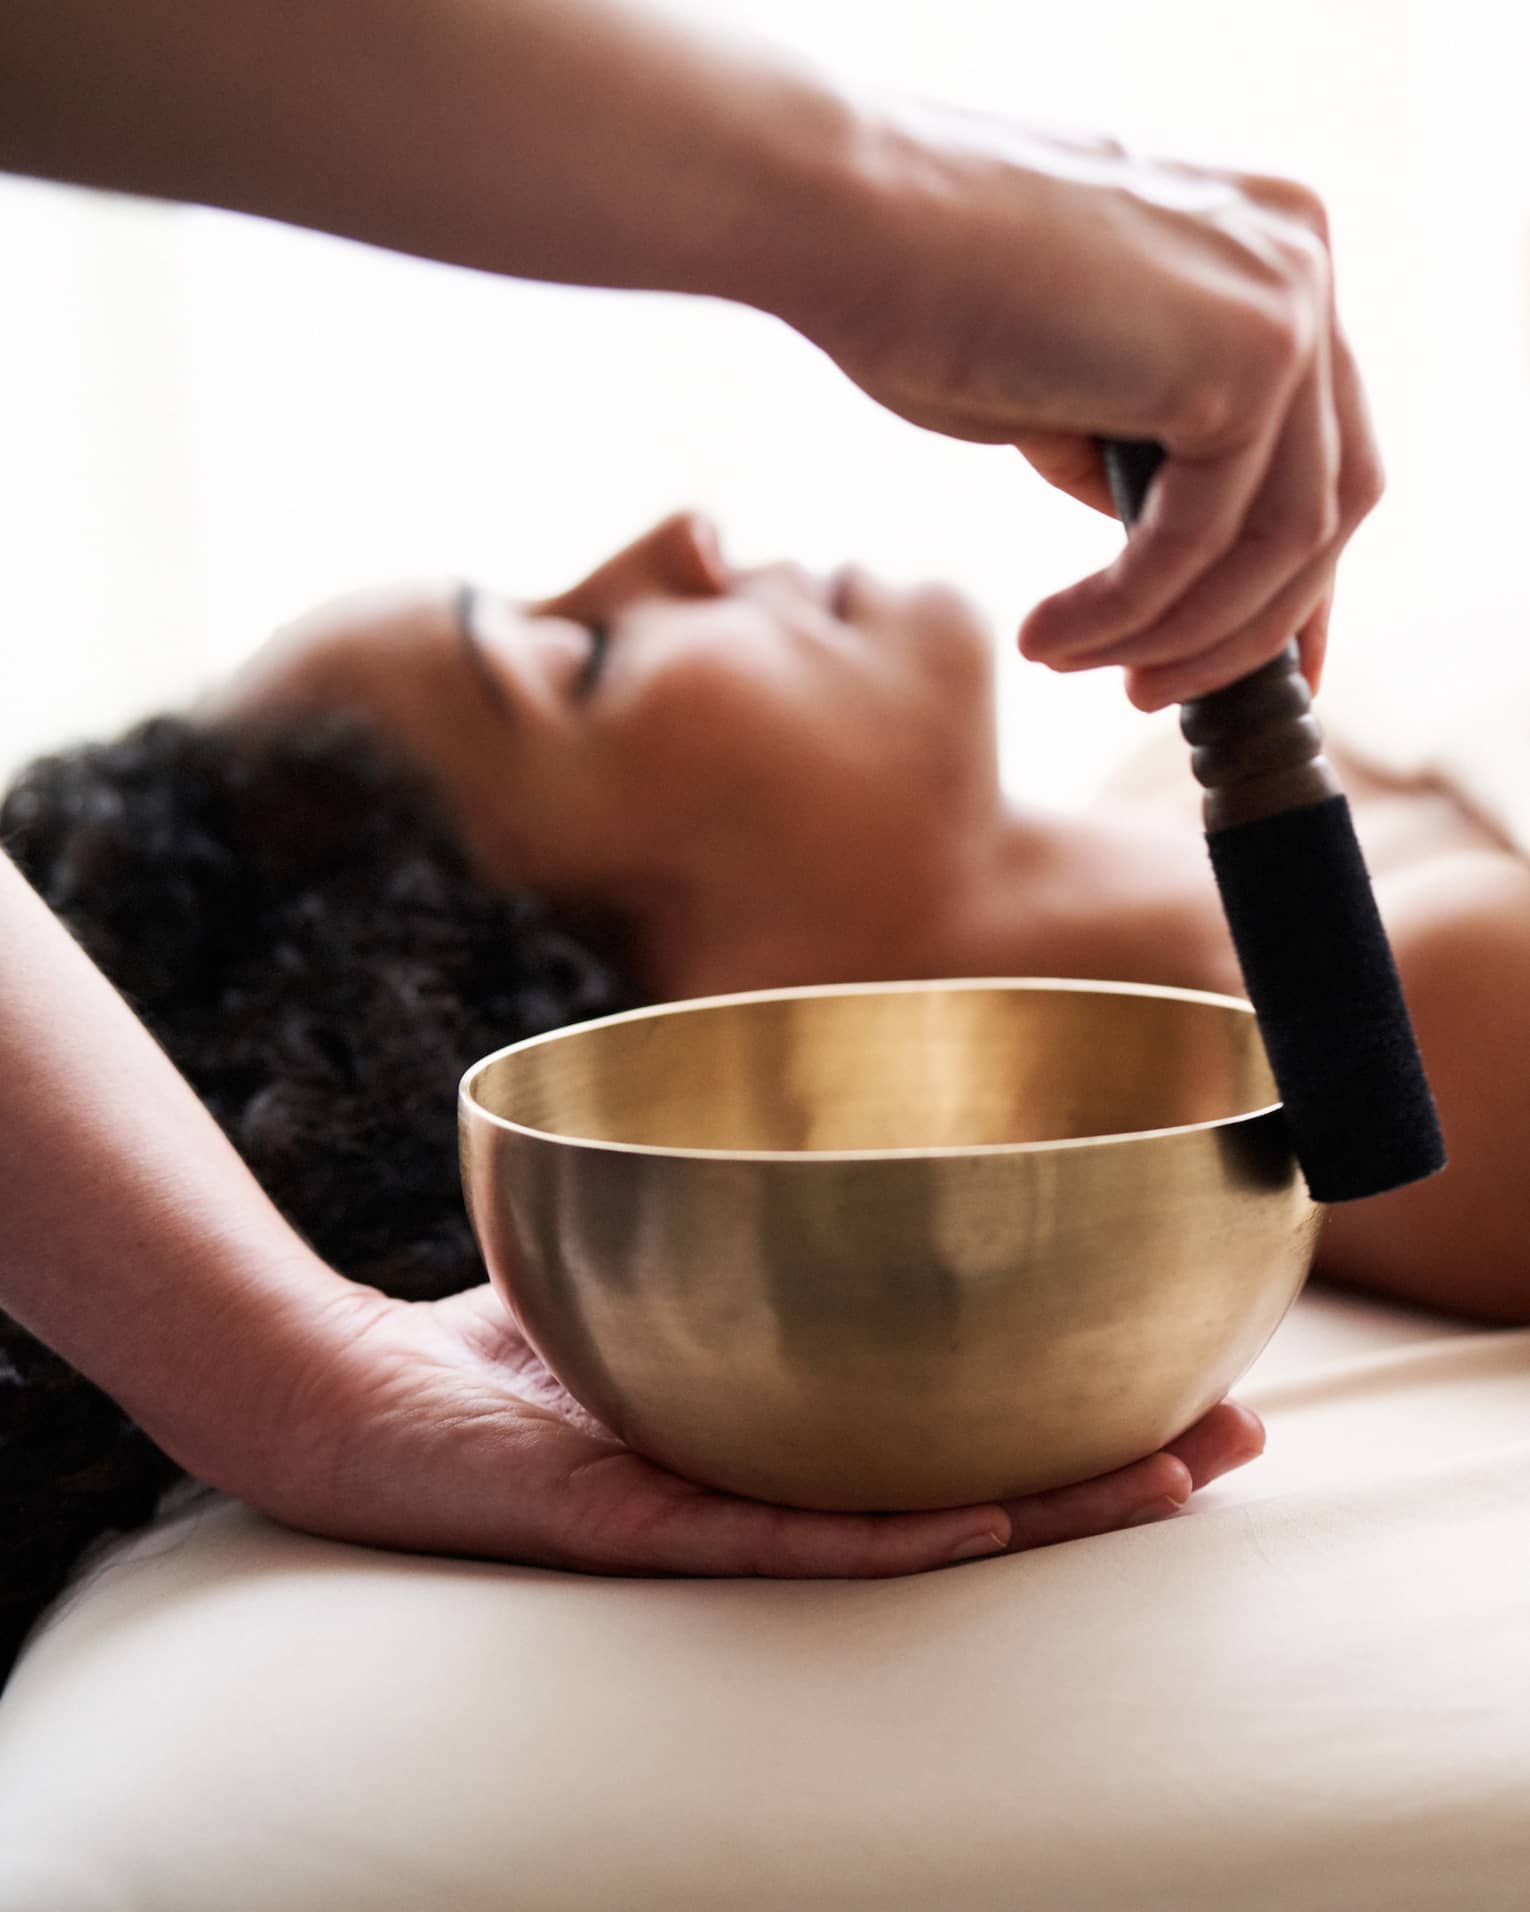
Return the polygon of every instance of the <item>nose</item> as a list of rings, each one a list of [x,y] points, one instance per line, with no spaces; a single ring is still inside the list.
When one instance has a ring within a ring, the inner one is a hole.
[[[734,578],[724,560],[714,520],[695,510],[673,513],[595,568],[571,590],[538,606],[543,613],[583,619],[608,617],[637,598],[663,596],[694,598],[724,595]]]

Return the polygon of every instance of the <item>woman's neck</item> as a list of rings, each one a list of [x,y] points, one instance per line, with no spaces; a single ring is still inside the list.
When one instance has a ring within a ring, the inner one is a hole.
[[[768,905],[726,890],[674,897],[633,925],[632,955],[640,980],[659,999],[801,984],[967,975],[1047,975],[1159,983],[1241,993],[1238,970],[1200,837],[1159,826],[1142,827],[1111,814],[1059,816],[1007,806],[995,815],[991,828],[936,870],[909,871],[895,898],[768,899]]]
[[[983,882],[967,891],[966,909],[949,924],[946,947],[962,973],[979,974],[993,963],[998,971],[1152,983],[1241,993],[1241,979],[1200,834],[1135,823],[1113,814],[1058,815],[1012,808],[1005,814]]]

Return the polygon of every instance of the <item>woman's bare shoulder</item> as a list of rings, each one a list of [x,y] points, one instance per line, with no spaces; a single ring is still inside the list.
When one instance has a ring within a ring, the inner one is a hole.
[[[1530,1322],[1530,1268],[1524,1253],[1530,1234],[1530,1176],[1525,1172],[1530,1130],[1530,864],[1510,852],[1473,848],[1422,859],[1378,882],[1378,894],[1445,1129],[1451,1165],[1431,1182],[1333,1212],[1326,1231],[1322,1261],[1330,1273],[1431,1305],[1501,1322]]]
[[[1093,796],[1092,809],[1128,811],[1136,821],[1182,822],[1198,820],[1201,793],[1190,768],[1189,750],[1174,724],[1158,723],[1144,739],[1114,765]]]

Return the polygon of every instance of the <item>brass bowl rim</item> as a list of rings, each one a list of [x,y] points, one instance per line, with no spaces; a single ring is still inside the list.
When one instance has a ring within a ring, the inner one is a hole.
[[[1222,1007],[1252,1017],[1253,1007],[1245,998],[1171,986],[1045,977],[964,978],[799,986],[723,994],[652,1005],[570,1025],[512,1043],[475,1061],[459,1079],[458,1102],[473,1118],[505,1132],[564,1147],[675,1160],[718,1162],[803,1164],[1006,1157],[1124,1145],[1231,1128],[1270,1116],[1284,1105],[1279,1101],[1204,1122],[1089,1136],[1025,1142],[846,1150],[751,1150],[664,1146],[579,1136],[533,1127],[487,1109],[476,1095],[475,1084],[493,1065],[514,1054],[615,1025],[756,1002],[862,995],[887,995],[994,989],[1133,996]]]

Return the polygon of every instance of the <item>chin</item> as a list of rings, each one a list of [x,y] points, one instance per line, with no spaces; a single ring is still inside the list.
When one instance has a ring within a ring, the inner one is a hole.
[[[934,661],[973,680],[992,684],[995,673],[995,636],[991,623],[967,595],[945,581],[929,581],[910,587],[904,597],[909,626]]]

